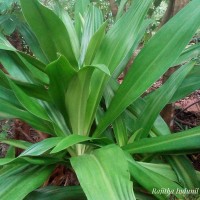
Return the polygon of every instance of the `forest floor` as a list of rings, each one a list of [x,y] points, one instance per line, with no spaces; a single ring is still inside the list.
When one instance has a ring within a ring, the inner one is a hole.
[[[174,128],[174,132],[180,132],[180,131],[189,129],[200,125],[200,91],[196,91],[189,96],[175,103],[174,125],[173,130]],[[190,160],[191,160],[193,165],[196,170],[200,171],[200,154],[191,154],[193,155],[189,155]]]

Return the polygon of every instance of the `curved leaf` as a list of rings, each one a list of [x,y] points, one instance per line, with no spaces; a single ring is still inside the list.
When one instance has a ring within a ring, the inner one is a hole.
[[[75,56],[77,52],[74,52],[74,50],[72,44],[72,39],[69,34],[64,24],[55,13],[38,2],[38,0],[30,1],[24,0],[20,0],[23,13],[27,21],[37,38],[43,50],[49,61],[53,61],[57,59],[57,53],[60,53],[65,56],[74,67],[77,67],[77,61],[76,56]]]
[[[57,153],[70,147],[76,144],[83,142],[92,140],[93,138],[88,137],[80,135],[77,135],[73,134],[75,135],[70,135],[65,138],[64,138],[60,141],[59,141],[58,145],[57,143],[51,152],[50,152],[51,154],[56,153]]]
[[[77,2],[76,0],[75,7],[75,27],[79,40],[81,40],[82,35],[82,31],[83,25],[81,19],[87,11],[90,4],[90,0],[78,0]]]
[[[26,196],[24,200],[47,200],[51,199],[62,200],[87,200],[83,191],[81,187],[79,186],[69,186],[65,187],[61,186],[48,186],[36,190],[32,192],[27,196]]]
[[[169,198],[170,194],[169,190],[167,193],[164,192],[160,194],[156,194],[158,193],[154,191],[157,190],[164,188],[168,189],[179,198],[183,196],[176,194],[177,189],[183,189],[180,185],[159,174],[144,167],[135,161],[130,157],[128,159],[129,165],[129,169],[131,174],[135,180],[152,194],[161,200],[165,200]],[[142,174],[142,178],[141,176]]]
[[[198,65],[194,67],[191,71],[186,77],[183,81],[179,88],[177,89],[176,93],[175,93],[170,101],[170,102],[174,102],[180,99],[185,97],[190,94],[196,90],[198,90],[200,87],[200,78],[199,80],[200,72],[200,65],[199,67]]]
[[[87,51],[86,51],[84,63],[86,65],[91,65],[96,53],[98,50],[105,35],[106,25],[107,27],[107,22],[104,22],[101,26],[92,37],[88,45]]]
[[[32,145],[32,143],[26,141],[20,140],[9,139],[5,139],[0,137],[0,143],[4,143],[10,145],[14,147],[17,147],[22,149],[26,149]]]
[[[101,199],[109,200],[113,199],[118,200],[126,199],[127,200],[135,200],[132,188],[132,183],[130,182],[130,178],[128,170],[128,164],[125,158],[124,153],[119,147],[113,145],[109,145],[93,152],[93,153],[89,155],[85,155],[71,158],[71,163],[77,175],[84,192],[89,200],[103,200]]]
[[[47,166],[43,167],[39,166],[23,165],[16,165],[10,169],[10,165],[2,169],[4,170],[0,170],[0,194],[1,200],[5,200],[12,199],[18,200],[22,200],[25,196],[42,185],[47,179],[52,171],[54,166]]]
[[[198,180],[197,175],[193,166],[191,163],[191,161],[185,156],[165,156],[165,159],[169,162],[171,166],[174,170],[176,173],[180,183],[184,186],[183,187],[191,189],[198,188],[200,187],[200,183]]]
[[[60,56],[57,60],[51,63],[46,67],[46,71],[49,76],[50,80],[49,89],[49,93],[53,100],[53,101],[57,107],[64,116],[67,117],[66,115],[65,100],[65,93],[73,76],[77,73],[76,72],[73,67],[72,67],[68,61],[64,56]]]
[[[48,138],[32,145],[19,155],[21,156],[19,157],[26,156],[38,156],[43,154],[50,149],[54,147],[61,141],[62,141],[63,137],[51,137],[53,138]]]
[[[84,22],[82,38],[81,43],[81,48],[80,52],[81,52],[80,56],[80,60],[79,61],[80,65],[82,65],[85,58],[85,55],[90,41],[92,37],[100,27],[102,25],[103,21],[103,16],[101,10],[96,7],[92,6],[88,9],[88,11],[85,17],[85,22]]]
[[[182,154],[198,152],[200,149],[200,127],[196,127],[187,131],[185,131],[173,134],[167,135],[151,138],[147,138],[136,141],[123,147],[124,150],[127,151],[132,154],[139,153],[149,153],[170,154],[178,154],[176,153]]]
[[[157,117],[166,104],[170,101],[171,97],[173,96],[177,89],[181,84],[186,76],[191,70],[193,68],[194,64],[193,62],[190,63],[185,65],[181,67],[172,75],[170,77],[160,88],[148,95],[144,98],[146,101],[146,106],[145,106],[135,122],[135,126],[133,131],[136,131],[141,128],[144,130],[142,135],[139,136],[143,137],[146,137],[149,133],[150,129],[151,129],[154,122]]]

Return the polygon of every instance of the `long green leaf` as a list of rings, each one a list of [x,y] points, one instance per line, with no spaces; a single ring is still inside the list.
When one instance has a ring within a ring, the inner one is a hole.
[[[68,13],[64,8],[59,2],[55,2],[54,8],[54,12],[56,12],[56,13],[62,21],[64,24],[68,33],[69,37],[71,41],[72,48],[74,52],[76,59],[79,60],[77,59],[81,56],[79,55],[80,53],[80,46],[78,36],[75,29],[74,24]]]
[[[75,27],[79,40],[81,41],[82,36],[82,32],[83,26],[81,17],[82,18],[84,18],[84,16],[88,9],[89,3],[90,5],[90,0],[78,0],[77,2],[76,0],[75,7]]]
[[[47,88],[44,87],[46,86],[43,86],[35,84],[31,84],[23,82],[16,80],[13,79],[13,82],[23,90],[26,94],[27,95],[34,98],[45,101],[51,103],[52,103],[52,99],[51,99],[49,94]]]
[[[9,158],[1,158],[0,161],[0,166],[10,165],[15,164],[13,165],[20,164],[28,164],[44,166],[44,165],[49,166],[47,165],[62,163],[63,161],[63,160],[58,158],[52,157],[44,157],[40,156],[38,157],[25,157]]]
[[[16,50],[8,41],[0,32],[0,49],[8,50],[15,51]]]
[[[118,200],[126,199],[127,200],[131,199],[135,199],[132,188],[132,183],[131,185],[128,169],[128,164],[125,158],[124,153],[119,147],[112,145],[105,147],[100,149],[93,152],[93,154],[76,157],[71,158],[71,162],[72,166],[77,174],[79,180],[84,192],[89,200],[103,200],[101,199],[109,200],[113,199]]]
[[[88,45],[88,46],[85,57],[84,64],[87,65],[91,65],[96,53],[98,50],[105,35],[106,25],[107,27],[107,22],[104,22],[101,26],[92,37]]]
[[[12,105],[20,108],[23,109],[19,102],[12,91],[4,87],[0,86],[0,99],[4,99],[3,100],[11,103]]]
[[[17,147],[22,149],[26,149],[32,145],[33,144],[22,140],[7,139],[1,138],[0,137],[0,142],[3,143],[10,145],[14,147]]]
[[[94,59],[93,63],[104,63],[109,69],[112,75],[117,69],[116,73],[119,73],[118,67],[120,66],[121,70],[127,64],[122,61],[127,61],[132,55],[131,51],[133,51],[137,47],[138,39],[138,34],[144,27],[144,18],[147,11],[152,1],[153,0],[146,0],[148,1],[140,0],[136,0],[130,8],[128,12],[123,16],[117,22],[108,32],[103,40],[101,45]],[[91,91],[90,96],[88,100],[88,106],[87,110],[89,121],[93,119],[97,108],[101,99],[103,92],[109,78],[107,78],[98,72],[95,72],[92,79]]]
[[[2,170],[0,170],[0,194],[1,200],[6,200],[10,199],[21,200],[32,191],[36,189],[42,185],[46,180],[52,171],[53,170],[53,166],[47,166],[43,167],[39,166],[23,165],[15,165],[15,166],[11,168],[12,170],[11,172],[10,167],[11,166],[8,166]]]
[[[119,18],[123,15],[124,11],[124,8],[127,2],[127,0],[121,0],[120,3],[119,7],[118,8],[116,19],[116,20],[121,19]]]
[[[43,154],[49,150],[50,149],[54,147],[61,141],[62,141],[63,137],[53,137],[51,138],[50,138],[43,140],[42,141],[32,145],[19,155],[21,156],[19,157],[26,156],[38,156]]]
[[[126,119],[124,113],[118,117],[113,123],[113,130],[115,137],[116,140],[118,145],[121,146],[125,146],[123,145],[127,144],[128,139],[126,123],[125,124]],[[104,92],[104,96],[106,107],[109,107],[109,105],[115,93],[115,92],[118,88],[119,87],[117,82],[113,79],[110,79],[110,81],[106,88]]]
[[[154,122],[161,111],[164,107],[170,100],[179,86],[180,86],[182,82],[188,73],[190,72],[194,65],[194,63],[193,62],[183,66],[180,68],[172,75],[170,77],[160,88],[145,97],[146,102],[146,106],[143,109],[140,115],[136,121],[135,124],[135,129],[132,131],[136,131],[141,128],[145,131],[144,132],[141,137],[145,137],[148,135],[151,128]]]
[[[24,200],[47,200],[51,199],[62,200],[68,200],[66,199],[73,200],[86,200],[85,194],[80,186],[69,186],[65,187],[61,186],[47,186],[34,191],[29,194]]]
[[[10,80],[9,79],[10,85],[14,93],[19,101],[23,106],[26,109],[32,114],[40,118],[45,120],[50,121],[50,120],[44,108],[34,99],[25,94],[15,83]]]
[[[77,61],[76,56],[75,56],[77,52],[74,52],[74,50],[72,44],[72,39],[69,34],[64,24],[55,13],[42,5],[37,0],[31,1],[24,0],[20,0],[23,13],[27,21],[37,38],[46,56],[47,56],[49,61],[53,61],[57,59],[57,53],[60,53],[64,55],[74,67],[77,67]]]
[[[53,149],[50,153],[53,154],[51,153],[56,153],[66,149],[76,144],[83,142],[92,140],[94,138],[86,137],[88,136],[76,135],[70,135],[60,141],[59,142]]]
[[[22,63],[16,56],[15,53],[7,51],[0,50],[0,61],[4,67],[10,75],[12,77],[25,82],[31,82],[30,76],[28,76],[27,71],[27,69],[22,69],[23,64]]]
[[[155,121],[153,125],[152,130],[157,136],[166,135],[172,134],[171,133],[171,132],[168,125],[166,123],[163,118],[159,115]]]
[[[81,44],[81,51],[80,58],[79,62],[81,66],[82,65],[85,58],[86,52],[90,41],[92,37],[100,27],[102,25],[103,21],[103,16],[101,10],[96,7],[92,6],[88,9],[87,15],[86,15],[84,24],[82,37]]]
[[[64,116],[67,117],[66,115],[65,102],[65,93],[73,76],[77,73],[76,72],[65,57],[61,56],[57,60],[51,63],[46,67],[46,71],[49,76],[50,80],[49,91],[51,98],[52,96],[53,101],[57,107]]]
[[[123,82],[120,86],[107,111],[101,123],[96,130],[95,136],[101,134],[104,129],[116,118],[133,102],[149,88],[155,81],[159,79],[162,74],[174,63],[181,53],[196,31],[200,24],[199,17],[200,19],[200,13],[199,11],[200,7],[199,0],[193,0],[163,27],[157,33],[148,43],[142,50],[135,60],[133,64]],[[188,20],[189,17],[193,20]]]
[[[43,52],[37,39],[33,33],[28,25],[24,23],[21,23],[17,26],[18,30],[23,37],[26,42],[31,50],[37,58],[41,61],[46,64],[48,63],[48,60],[44,54],[44,52]]]
[[[176,153],[183,154],[187,153],[198,152],[200,149],[200,127],[196,127],[187,131],[184,131],[179,133],[168,135],[151,138],[147,138],[136,141],[123,147],[124,150],[129,152],[133,154],[138,153],[149,153],[170,154],[178,154]]]
[[[53,126],[52,125],[49,121],[42,120],[42,119],[36,116],[35,116],[28,112],[24,110],[20,109],[12,104],[11,104],[4,100],[0,99],[0,105],[1,103],[0,112],[0,116],[3,116],[5,120],[5,118],[18,118],[26,122],[31,125],[31,126],[37,130],[39,130],[45,133],[54,134]]]
[[[88,97],[89,93],[89,89],[91,76],[94,70],[94,68],[83,68],[78,72],[76,76],[75,75],[69,84],[65,96],[65,103],[67,111],[69,118],[73,133],[81,135],[86,135],[89,133],[84,131],[85,122],[85,118],[87,102]]]
[[[175,65],[179,65],[190,60],[199,56],[200,54],[200,44],[196,44],[194,45],[193,45],[184,50],[180,56],[174,64]]]
[[[20,81],[28,83],[34,83],[43,85],[48,83],[49,82],[48,77],[43,71],[44,64],[37,60],[23,53],[19,53],[14,51],[6,51],[0,50],[1,54],[0,55],[0,60],[6,70],[11,76],[13,78]]]
[[[94,65],[92,66],[86,66],[80,70],[78,71],[77,75],[74,76],[70,83],[66,92],[65,99],[66,108],[68,113],[69,118],[73,133],[81,135],[87,135],[89,134],[89,130],[92,123],[92,119],[90,122],[88,119],[88,113],[86,109],[91,104],[88,100],[89,94],[90,96],[91,78],[94,71],[97,71],[103,75],[105,74],[109,75],[110,73],[106,66],[102,65]]]
[[[179,182],[179,181],[176,174],[171,166],[167,164],[162,164],[142,162],[138,162],[138,164],[142,165],[142,167],[147,168],[147,169],[159,174],[170,180],[174,182]]]
[[[177,189],[184,189],[178,185],[180,184],[178,184],[159,174],[144,167],[135,161],[130,157],[131,158],[128,158],[129,165],[129,169],[131,174],[135,180],[158,199],[163,200],[164,200],[168,199],[170,195],[169,190],[174,194],[179,197],[182,195],[176,194]],[[156,191],[163,188],[169,189],[168,192],[164,192],[158,195]]]
[[[199,78],[200,74],[200,68],[197,64],[197,66],[195,66],[183,81],[182,83],[170,101],[170,102],[174,102],[178,100],[183,98],[196,90],[198,90],[200,87],[200,82]]]
[[[200,183],[198,180],[197,175],[193,166],[192,165],[190,160],[185,156],[165,156],[165,159],[169,162],[171,166],[174,170],[176,173],[180,183],[182,184],[184,188],[194,189],[200,187]]]
[[[145,0],[147,1],[141,0],[137,0],[132,3],[132,5],[125,15],[118,20],[111,28],[106,35],[94,60],[94,63],[97,64],[102,63],[106,65],[112,73],[118,65],[124,58],[132,47],[133,44],[137,37],[137,34],[140,30],[143,23],[144,18],[149,7],[152,1],[153,0]]]
[[[132,52],[138,51],[140,47],[140,45],[139,45],[147,29],[152,22],[152,20],[150,19],[145,19],[141,25],[139,31],[137,32],[137,36],[132,44],[132,46],[124,57],[115,69],[115,70],[112,77],[116,79],[120,76],[120,75],[125,69],[130,60],[134,58],[133,57],[134,53]]]

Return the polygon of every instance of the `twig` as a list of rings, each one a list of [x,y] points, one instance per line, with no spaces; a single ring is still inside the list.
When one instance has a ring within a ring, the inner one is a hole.
[[[25,136],[28,141],[29,139],[29,142],[34,143],[34,141],[26,132],[22,130],[23,129],[19,127],[17,128],[19,132],[20,132]]]
[[[178,112],[175,116],[179,115],[182,111],[183,112],[189,108],[197,103],[199,103],[200,101],[200,100],[197,101],[191,104],[182,110]]]
[[[186,125],[193,127],[195,127],[197,126],[189,122],[184,121],[176,117],[174,119],[179,122]]]

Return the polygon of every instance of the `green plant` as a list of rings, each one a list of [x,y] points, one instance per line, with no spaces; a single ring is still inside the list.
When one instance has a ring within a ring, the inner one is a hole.
[[[199,187],[200,177],[187,158],[186,154],[200,151],[200,127],[175,134],[171,133],[159,114],[163,107],[168,103],[179,99],[200,87],[199,80],[194,78],[200,67],[191,59],[199,53],[200,46],[196,45],[184,50],[200,24],[199,0],[194,0],[156,33],[140,52],[120,86],[116,79],[124,69],[133,52],[137,47],[150,21],[145,16],[153,0],[135,0],[127,12],[106,32],[107,22],[104,22],[101,11],[90,4],[89,0],[76,1],[75,19],[74,24],[67,13],[59,6],[53,11],[43,6],[36,0],[20,0],[24,16],[30,27],[31,38],[27,37],[34,56],[30,56],[18,51],[1,35],[0,40],[0,59],[8,74],[0,72],[0,113],[5,118],[19,118],[28,123],[36,129],[49,134],[49,138],[35,144],[24,141],[0,138],[1,142],[25,150],[16,158],[13,147],[6,158],[0,159],[0,194],[1,200],[42,199],[86,199],[93,200],[164,199],[168,199],[170,194],[164,192],[160,194],[152,191],[164,188],[175,191],[186,188],[194,189]],[[58,164],[73,168],[77,176],[81,186],[54,187],[50,186],[34,191],[44,183]],[[154,92],[142,98],[141,96],[167,69],[177,63],[182,65],[168,80],[164,85]],[[183,198],[184,194],[172,193],[178,198]]]

